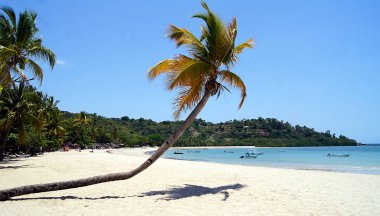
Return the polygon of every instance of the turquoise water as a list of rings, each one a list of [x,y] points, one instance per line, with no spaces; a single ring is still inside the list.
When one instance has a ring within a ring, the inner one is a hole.
[[[255,150],[265,153],[254,159],[243,159],[239,158],[250,148],[225,148],[181,149],[184,154],[174,154],[174,150],[168,150],[164,155],[165,158],[196,161],[214,162],[221,163],[259,166],[287,168],[331,171],[342,172],[359,173],[380,175],[380,146],[352,146],[348,147],[300,147],[264,148],[255,148]],[[326,157],[328,153],[333,154],[350,154],[350,157]],[[234,153],[226,153],[225,151],[230,152]]]

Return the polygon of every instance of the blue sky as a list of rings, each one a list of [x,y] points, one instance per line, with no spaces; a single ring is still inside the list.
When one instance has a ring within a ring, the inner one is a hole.
[[[236,15],[238,23],[238,32],[237,41],[241,42],[252,37],[256,42],[256,47],[240,55],[240,63],[232,70],[241,76],[247,85],[248,96],[242,109],[238,111],[239,93],[235,91],[223,95],[217,100],[211,99],[199,117],[211,122],[219,122],[234,119],[248,119],[260,117],[273,117],[295,124],[305,125],[319,131],[331,130],[333,133],[345,135],[364,143],[380,143],[380,102],[379,98],[380,86],[380,1],[372,0],[322,0],[256,1],[252,0],[240,1],[227,1],[208,0],[209,7],[227,21]],[[13,7],[17,13],[25,9],[37,11],[38,15],[37,23],[44,43],[56,53],[59,59],[52,73],[46,66],[42,90],[60,100],[59,107],[63,110],[74,112],[85,111],[109,117],[129,116],[135,118],[143,117],[159,121],[172,119],[172,100],[175,94],[164,89],[162,78],[151,82],[146,77],[147,70],[161,60],[186,51],[182,49],[176,49],[174,43],[165,37],[165,32],[169,24],[187,28],[199,36],[201,20],[189,18],[194,14],[203,10],[199,1],[182,0],[138,1],[87,1],[67,0],[63,1],[32,0],[28,1],[4,1],[0,4]]]

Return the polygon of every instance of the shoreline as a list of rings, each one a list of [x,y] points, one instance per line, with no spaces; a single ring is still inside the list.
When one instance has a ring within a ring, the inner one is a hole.
[[[292,162],[277,162],[273,163],[269,162],[267,164],[241,163],[232,162],[227,160],[225,162],[194,158],[196,159],[186,158],[179,158],[172,156],[167,155],[166,157],[162,156],[161,158],[172,160],[181,161],[191,161],[209,163],[218,164],[235,165],[259,167],[272,168],[298,170],[318,171],[327,172],[346,173],[364,175],[380,175],[380,171],[378,169],[374,169],[374,167],[368,167],[361,165],[355,165],[357,166],[349,165],[345,165],[339,164],[335,165],[317,164],[295,164]],[[225,147],[218,147],[202,148],[204,147],[172,147],[169,149],[176,150],[193,150],[222,149],[235,149],[237,148],[229,146]],[[152,155],[153,153],[159,147],[150,147],[144,153],[144,155]],[[255,148],[260,149],[261,147],[250,146],[248,147],[241,147],[236,149],[248,148]],[[283,147],[263,147],[266,148],[285,148]],[[120,149],[119,151],[121,152],[124,150]],[[292,148],[298,148],[297,146]]]
[[[161,158],[149,168],[135,177],[128,180],[104,183],[81,188],[20,196],[10,201],[1,202],[1,212],[3,216],[14,215],[124,215],[217,215],[249,215],[254,211],[256,215],[380,215],[380,176],[307,170],[300,170],[211,163],[195,161],[183,161]],[[128,155],[121,155],[118,151],[114,151],[110,154],[103,150],[87,151],[51,152],[39,157],[33,157],[6,164],[0,164],[0,189],[31,184],[70,180],[131,170],[146,160],[148,156],[144,154],[146,147],[137,149],[127,149]]]
[[[268,146],[262,146],[264,147],[256,146],[199,146],[189,147],[191,146],[185,147],[171,147],[170,149],[174,148],[177,149],[193,149],[191,148],[198,149],[203,149],[201,148],[207,149],[207,148],[211,149],[226,148],[226,149],[231,148],[311,148],[316,147],[321,148],[340,147],[352,147],[369,146],[371,147],[373,145],[353,145],[341,146],[335,145],[337,146],[280,146],[282,147],[276,146],[272,147]],[[375,146],[374,144],[373,146]]]

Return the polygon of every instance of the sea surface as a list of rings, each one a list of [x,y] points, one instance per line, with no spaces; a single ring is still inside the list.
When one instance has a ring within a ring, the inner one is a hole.
[[[251,148],[206,148],[182,149],[169,149],[164,155],[165,158],[184,160],[212,162],[220,163],[245,165],[286,168],[329,171],[355,173],[380,175],[380,146],[352,146],[348,147],[298,147],[254,148],[258,152],[262,152],[263,154],[254,159],[245,159],[239,158]],[[328,157],[327,154],[349,154],[349,157]],[[174,154],[176,150],[180,150],[183,154]]]

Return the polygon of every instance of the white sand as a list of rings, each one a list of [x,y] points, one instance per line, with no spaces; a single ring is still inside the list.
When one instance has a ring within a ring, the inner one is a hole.
[[[266,215],[380,215],[380,175],[372,175],[352,174],[316,171],[296,170],[219,164],[163,159],[159,159],[155,164],[139,175],[129,180],[99,184],[87,187],[67,190],[29,195],[18,197],[11,201],[0,202],[0,215],[112,215]],[[126,150],[130,156],[121,155],[117,153],[111,154],[99,150],[92,154],[86,151],[80,152],[56,152],[5,164],[0,164],[0,189],[23,185],[75,179],[90,176],[130,170],[140,164],[147,156],[143,154],[143,149]]]

